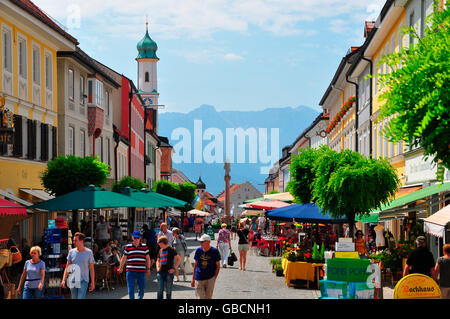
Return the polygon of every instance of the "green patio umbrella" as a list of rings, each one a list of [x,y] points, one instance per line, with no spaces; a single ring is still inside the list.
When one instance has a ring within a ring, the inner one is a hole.
[[[146,190],[137,190],[129,187],[125,187],[118,192],[120,194],[127,196],[127,197],[141,201],[145,203],[145,206],[139,206],[142,207],[164,208],[171,207],[184,207],[187,203],[184,201],[164,195],[152,191]]]
[[[84,209],[85,210],[90,210],[106,208],[129,207],[146,207],[146,203],[129,197],[124,195],[109,191],[103,188],[97,187],[91,185],[63,195],[44,201],[28,207],[29,208],[51,211],[64,211]],[[93,234],[93,213],[92,215],[91,234]]]
[[[122,207],[145,207],[146,203],[129,197],[124,195],[109,191],[103,188],[97,187],[90,185],[90,186],[68,193],[64,195],[58,196],[53,199],[47,200],[28,207],[28,208],[45,210],[50,211],[65,211],[83,209],[87,210],[90,209],[113,208]]]

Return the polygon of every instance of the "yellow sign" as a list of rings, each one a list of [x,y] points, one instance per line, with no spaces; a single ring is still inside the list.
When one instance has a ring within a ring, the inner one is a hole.
[[[417,299],[442,298],[442,294],[438,285],[433,279],[425,275],[421,274],[412,274],[402,278],[395,287],[394,292],[394,299]]]
[[[335,252],[335,258],[346,258],[355,259],[359,259],[359,255],[358,252],[354,251],[352,252]]]

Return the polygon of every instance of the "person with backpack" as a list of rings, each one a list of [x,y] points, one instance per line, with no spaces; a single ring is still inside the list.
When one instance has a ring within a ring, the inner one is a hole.
[[[176,268],[176,281],[180,281],[179,278],[179,269],[177,268],[180,268],[183,274],[183,281],[186,281],[185,262],[185,257],[187,253],[187,245],[184,237],[181,233],[181,229],[177,228],[172,229],[172,230],[174,237],[173,247],[174,247],[177,253],[180,257],[181,261],[179,265],[180,266]]]

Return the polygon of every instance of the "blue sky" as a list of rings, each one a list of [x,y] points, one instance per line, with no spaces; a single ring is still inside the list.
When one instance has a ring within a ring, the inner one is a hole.
[[[35,0],[36,5],[67,27],[69,32],[78,39],[81,48],[94,58],[115,70],[136,81],[137,65],[135,59],[137,55],[136,44],[145,35],[145,21],[148,14],[150,35],[158,45],[158,85],[160,96],[160,103],[165,105],[164,111],[188,112],[203,104],[213,105],[219,110],[259,110],[269,107],[280,107],[304,105],[319,109],[318,104],[330,82],[342,57],[351,46],[357,46],[363,43],[363,28],[365,20],[375,20],[385,0],[170,0],[136,0],[132,1],[114,0],[102,1],[61,0],[56,7],[54,0]]]

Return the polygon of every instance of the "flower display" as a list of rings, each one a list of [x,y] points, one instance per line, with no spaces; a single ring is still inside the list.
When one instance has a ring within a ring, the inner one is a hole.
[[[334,128],[342,119],[348,111],[352,106],[355,101],[356,103],[356,97],[354,96],[348,99],[341,108],[339,112],[337,113],[326,129],[326,132],[327,134],[331,132]]]

